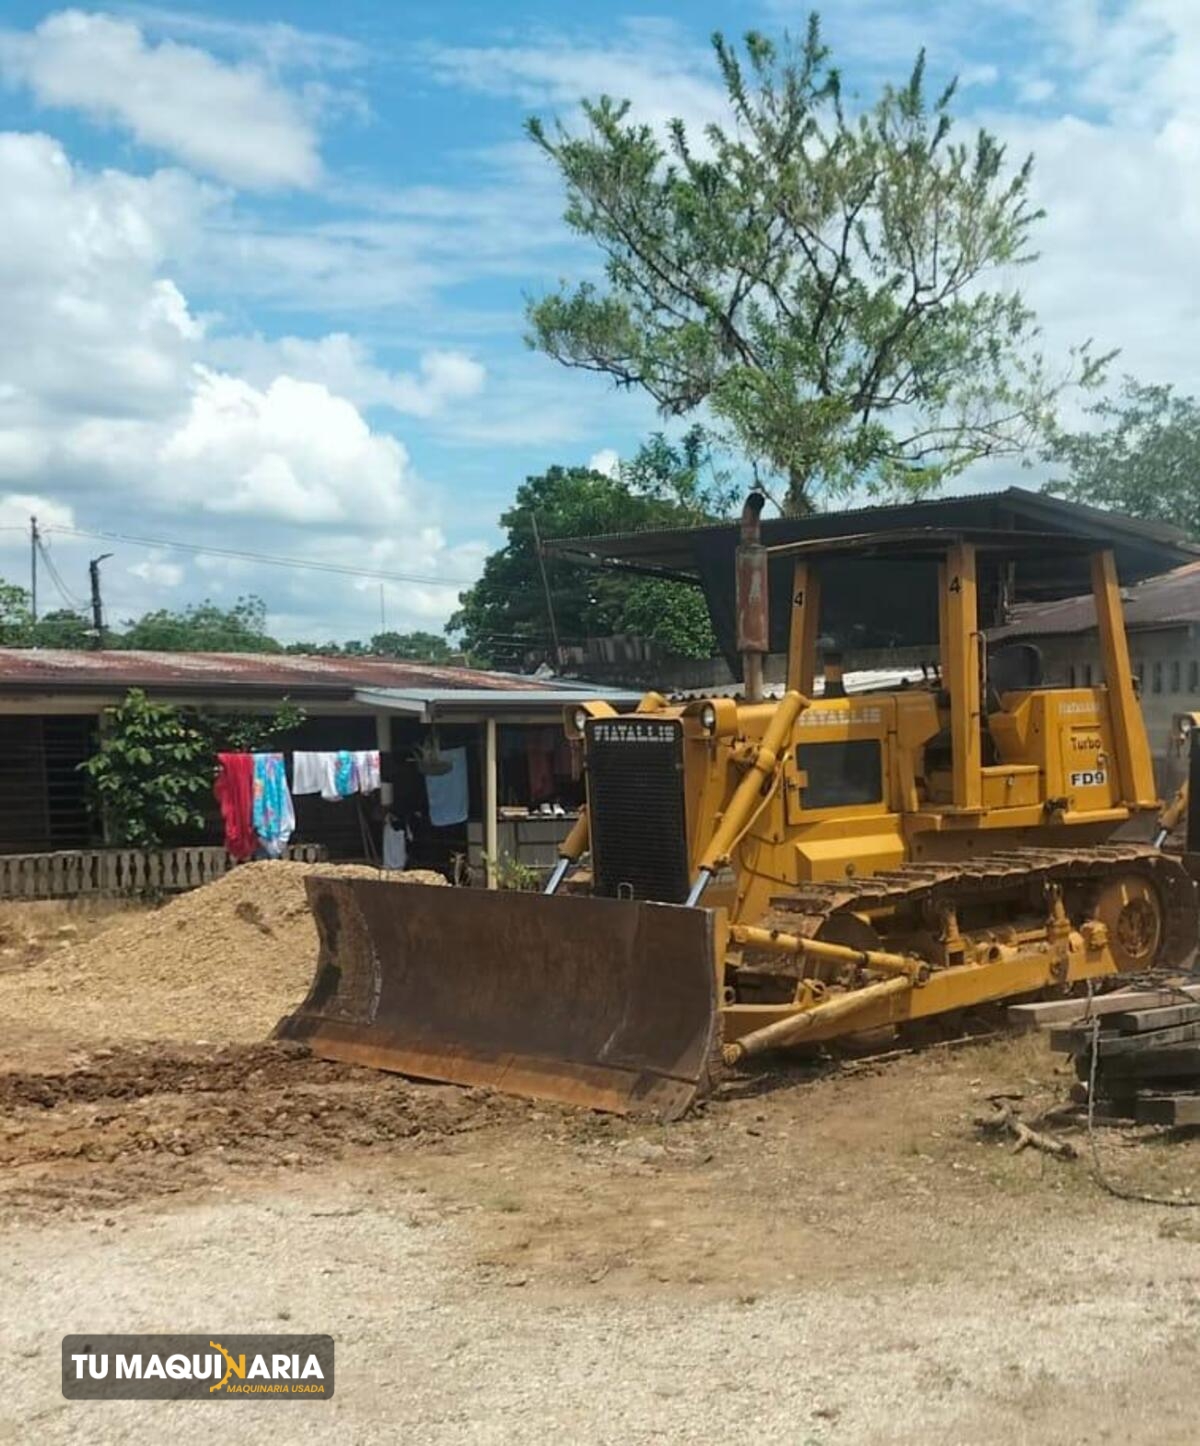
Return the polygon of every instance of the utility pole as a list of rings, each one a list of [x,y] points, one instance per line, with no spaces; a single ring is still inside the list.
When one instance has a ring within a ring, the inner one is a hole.
[[[112,554],[104,554],[89,561],[89,570],[94,637],[93,646],[98,649],[102,649],[104,645],[104,634],[103,611],[100,584],[100,564],[112,556]]]
[[[546,570],[541,541],[536,520],[536,514],[531,510],[530,514],[532,530],[550,626],[556,669],[561,671],[563,664],[553,603]]]
[[[37,565],[40,540],[36,516],[30,517],[31,585],[30,591],[31,603],[31,614],[32,622],[36,625],[38,614],[37,583]]]

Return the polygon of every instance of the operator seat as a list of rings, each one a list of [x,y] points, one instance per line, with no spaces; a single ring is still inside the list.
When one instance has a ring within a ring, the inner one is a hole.
[[[987,695],[985,702],[985,713],[1001,711],[1001,696],[1009,692],[1030,690],[1042,686],[1044,681],[1044,659],[1040,648],[1030,642],[1012,642],[988,650],[986,671]]]

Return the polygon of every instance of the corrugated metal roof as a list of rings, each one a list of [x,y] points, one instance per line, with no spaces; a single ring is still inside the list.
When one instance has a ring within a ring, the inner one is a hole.
[[[72,692],[114,691],[134,687],[173,691],[240,690],[319,693],[348,696],[357,688],[472,689],[494,693],[544,689],[545,679],[376,657],[351,657],[310,655],[0,648],[0,688]]]
[[[593,699],[605,700],[615,705],[636,706],[644,692],[580,681],[557,680],[550,686],[545,679],[529,679],[536,686],[519,690],[426,688],[422,689],[360,689],[355,691],[355,700],[371,710],[391,711],[418,716],[450,716],[456,713],[477,713],[481,711],[518,712],[524,710],[546,711],[552,714],[571,704]]]
[[[842,677],[847,694],[852,695],[868,692],[890,690],[898,691],[922,680],[923,675],[920,667],[898,667],[886,669],[867,669],[848,671]],[[718,686],[674,691],[670,696],[674,699],[701,699],[709,697],[727,697],[742,698],[742,683],[732,683]],[[786,682],[770,682],[764,685],[764,698],[774,701],[781,698],[786,690]],[[814,680],[813,697],[824,696],[824,679],[819,677]]]
[[[1186,625],[1200,622],[1200,562],[1190,563],[1122,590],[1124,617],[1128,629]],[[988,633],[992,639],[1082,633],[1096,626],[1094,602],[1090,593],[1049,603],[1023,605],[1015,610],[1013,622],[1005,628]]]
[[[803,517],[763,517],[762,530],[764,544],[831,536],[848,531],[882,531],[908,526],[923,527],[957,519],[975,526],[1029,527],[1072,534],[1094,535],[1110,544],[1159,552],[1159,567],[1198,551],[1180,527],[1157,521],[1132,517],[1015,486],[998,491],[958,494],[820,512]],[[740,524],[733,521],[698,526],[649,528],[622,533],[547,539],[546,551],[572,559],[609,567],[648,567],[688,578],[698,578],[697,550],[725,538],[735,543]]]

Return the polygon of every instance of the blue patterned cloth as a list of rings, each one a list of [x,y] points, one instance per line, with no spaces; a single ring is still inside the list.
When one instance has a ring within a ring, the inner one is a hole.
[[[354,753],[347,750],[338,750],[335,767],[335,788],[339,797],[348,797],[358,792]]]
[[[277,858],[282,856],[295,826],[294,808],[287,782],[286,770],[283,754],[254,754],[252,824],[262,849],[267,857]]]

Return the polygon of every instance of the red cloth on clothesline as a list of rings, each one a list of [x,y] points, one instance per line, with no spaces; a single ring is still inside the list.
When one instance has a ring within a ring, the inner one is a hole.
[[[214,785],[214,793],[219,803],[224,824],[226,850],[239,861],[251,858],[259,844],[253,826],[253,755],[249,753],[219,753],[218,758],[219,770]]]

